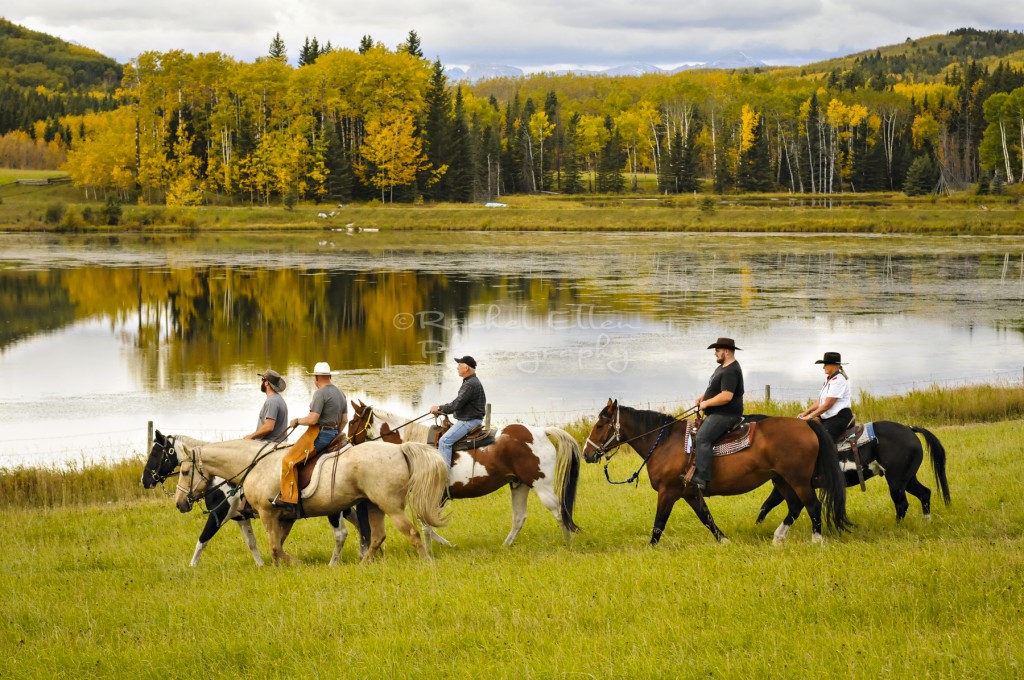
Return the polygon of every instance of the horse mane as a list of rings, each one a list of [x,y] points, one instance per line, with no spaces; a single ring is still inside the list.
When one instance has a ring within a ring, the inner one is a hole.
[[[209,442],[185,435],[174,434],[176,435],[171,435],[175,441],[181,442],[187,446],[193,447],[202,445]]]
[[[380,422],[387,422],[392,429],[406,424],[413,418],[371,406],[375,417],[378,423],[377,427],[379,432]],[[409,424],[398,431],[404,441],[419,441],[421,438],[425,441],[429,427],[418,422]]]
[[[663,426],[675,420],[673,416],[661,412],[648,410],[637,409],[620,405],[617,408],[631,415],[636,421],[639,427],[643,431],[653,430]]]

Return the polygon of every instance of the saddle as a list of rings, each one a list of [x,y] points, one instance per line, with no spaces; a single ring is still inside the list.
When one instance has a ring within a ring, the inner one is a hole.
[[[732,455],[750,447],[753,442],[757,422],[744,419],[724,434],[715,442],[712,450],[714,457]],[[695,435],[703,419],[698,418],[692,421],[686,421],[686,427],[684,435],[686,458],[684,464],[683,476],[688,485],[696,470]]]
[[[494,443],[497,430],[497,427],[486,428],[482,424],[470,431],[453,445],[453,452],[479,449]],[[440,425],[436,424],[430,426],[428,433],[428,441],[433,447],[438,447],[440,437],[452,427],[452,423],[446,416]]]
[[[307,489],[314,476],[317,465],[332,454],[339,453],[351,445],[344,433],[340,433],[329,443],[326,448],[308,458],[303,462],[296,465],[299,489],[301,497],[307,497],[315,491],[315,487],[311,490]]]
[[[878,440],[874,432],[873,422],[862,424],[857,424],[847,429],[836,443],[840,454],[851,451],[854,444],[859,447]]]

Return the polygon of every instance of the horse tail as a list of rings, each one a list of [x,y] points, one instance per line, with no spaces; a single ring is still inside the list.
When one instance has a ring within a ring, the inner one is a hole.
[[[923,436],[928,446],[936,482],[940,489],[945,505],[949,506],[951,501],[947,477],[946,476],[946,453],[943,446],[936,436],[925,428],[920,428],[915,426],[911,426],[911,430]]]
[[[818,454],[815,467],[815,475],[819,484],[819,495],[823,507],[827,525],[835,531],[846,531],[854,526],[846,513],[846,479],[840,467],[837,447],[829,434],[821,424],[816,421],[806,421],[814,431],[818,439]]]
[[[547,427],[544,432],[556,447],[556,460],[554,485],[560,500],[560,510],[561,522],[564,528],[572,532],[577,532],[581,529],[574,523],[573,514],[579,477],[581,452],[578,442],[566,431],[556,427]]]
[[[447,517],[442,514],[442,504],[446,496],[448,485],[448,467],[443,459],[434,448],[421,443],[407,442],[400,445],[400,449],[410,467],[410,480],[408,496],[409,506],[415,516],[423,523],[433,527],[443,527],[447,522]]]

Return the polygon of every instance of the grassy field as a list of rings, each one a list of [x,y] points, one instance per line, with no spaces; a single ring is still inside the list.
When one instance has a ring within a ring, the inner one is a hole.
[[[301,203],[292,210],[277,206],[208,206],[197,208],[168,208],[164,206],[125,205],[119,226],[92,225],[104,202],[83,200],[82,190],[66,185],[47,187],[10,186],[0,186],[0,229],[16,230],[156,232],[161,231],[283,229],[321,230],[355,228],[406,230],[545,230],[841,233],[1024,234],[1024,203],[1016,193],[998,197],[980,197],[965,193],[944,197],[909,198],[901,194],[843,194],[828,198],[785,194],[734,196],[704,194],[668,197],[644,192],[610,196],[531,195],[499,198],[509,207],[491,209],[479,204],[352,204],[342,207]]]
[[[350,538],[340,568],[326,568],[332,542],[326,520],[300,521],[287,544],[302,566],[257,569],[234,527],[225,527],[194,570],[187,564],[204,519],[198,511],[182,516],[160,492],[135,491],[135,500],[123,500],[113,489],[39,509],[9,503],[0,520],[0,530],[14,542],[0,570],[4,621],[0,626],[0,677],[349,677],[881,677],[1004,678],[1022,674],[1024,539],[1024,420],[932,427],[948,449],[952,507],[933,498],[933,521],[926,524],[914,498],[906,522],[897,526],[885,483],[871,479],[867,492],[849,491],[854,531],[812,546],[805,515],[781,548],[770,544],[780,509],[761,527],[752,523],[766,490],[734,498],[711,498],[709,505],[732,544],[719,547],[685,505],[678,505],[659,548],[647,548],[656,498],[649,485],[609,487],[597,465],[583,468],[575,519],[584,530],[566,547],[552,517],[531,497],[529,518],[514,548],[500,547],[510,521],[508,493],[454,503],[451,524],[441,532],[457,545],[452,549],[435,547],[433,563],[420,561],[406,540],[391,534],[384,558],[370,565],[355,564],[355,541]],[[633,454],[615,458],[612,477],[625,478],[641,461]],[[919,478],[935,489],[928,461]],[[121,471],[138,478],[138,461]],[[261,550],[267,550],[262,528],[256,529]]]

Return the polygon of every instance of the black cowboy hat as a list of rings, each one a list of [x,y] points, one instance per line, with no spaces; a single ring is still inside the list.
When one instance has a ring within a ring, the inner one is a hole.
[[[841,356],[840,352],[825,352],[823,358],[819,360],[815,361],[815,364],[825,364],[842,365]]]
[[[715,343],[710,344],[707,348],[710,349],[717,349],[719,348],[732,350],[734,351],[742,349],[737,347],[736,347],[733,338],[719,337]]]
[[[463,363],[467,365],[471,368],[475,370],[477,366],[475,359],[471,356],[467,355],[459,358],[455,358],[455,363]]]
[[[260,377],[267,381],[276,392],[283,392],[286,388],[286,381],[279,373],[271,369],[267,369],[265,372],[256,374]]]

